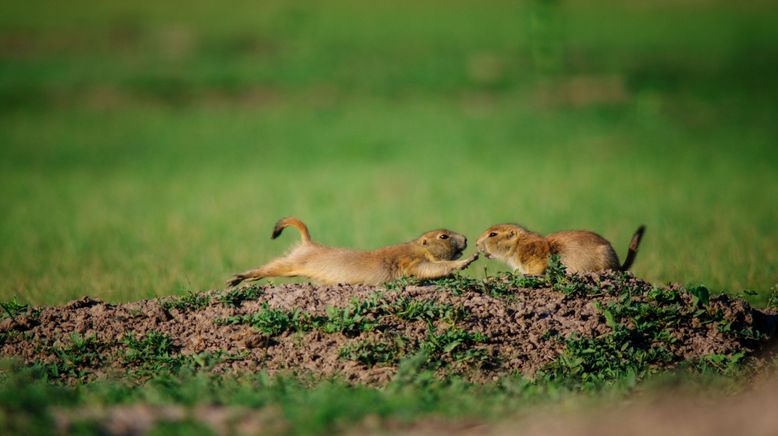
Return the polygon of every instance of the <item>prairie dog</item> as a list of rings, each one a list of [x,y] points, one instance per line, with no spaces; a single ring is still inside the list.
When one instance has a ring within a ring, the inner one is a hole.
[[[300,243],[295,246],[285,255],[258,268],[235,275],[227,282],[228,286],[234,286],[245,280],[253,281],[268,277],[287,277],[304,276],[323,284],[334,284],[338,283],[378,285],[404,276],[420,278],[437,278],[446,276],[465,268],[478,258],[478,253],[464,260],[457,260],[467,245],[467,240],[464,235],[444,229],[429,231],[413,241],[368,251],[328,247],[312,241],[307,226],[297,218],[287,217],[278,221],[272,233],[272,239],[278,238],[285,227],[291,226],[299,230],[302,238]]]
[[[600,235],[589,231],[567,231],[554,233],[544,236],[513,224],[501,224],[490,227],[478,239],[477,246],[487,257],[505,262],[512,268],[524,274],[538,275],[544,273],[551,255],[558,254],[567,271],[572,273],[604,270],[608,269],[625,271],[629,269],[634,261],[645,227],[641,225],[633,235],[625,261],[620,266],[617,254],[610,243]]]

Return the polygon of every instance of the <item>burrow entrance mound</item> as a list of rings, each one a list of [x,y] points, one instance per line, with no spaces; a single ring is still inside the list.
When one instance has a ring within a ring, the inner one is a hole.
[[[381,288],[363,286],[259,285],[114,305],[86,297],[62,306],[12,309],[0,323],[0,355],[43,368],[53,377],[66,381],[145,374],[191,368],[219,373],[280,372],[342,378],[350,382],[382,385],[392,379],[404,358],[410,358],[442,375],[456,373],[476,382],[487,382],[511,374],[583,381],[614,377],[626,371],[649,372],[682,365],[724,369],[757,356],[775,331],[776,315],[752,309],[745,301],[726,296],[710,297],[704,288],[686,289],[679,286],[656,287],[625,272],[530,278],[505,275],[483,281],[453,277],[432,283],[397,282]]]

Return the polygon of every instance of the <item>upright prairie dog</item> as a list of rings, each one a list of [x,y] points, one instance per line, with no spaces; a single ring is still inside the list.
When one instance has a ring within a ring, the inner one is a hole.
[[[557,254],[569,273],[595,271],[610,269],[625,271],[629,269],[634,261],[645,227],[641,225],[633,235],[625,261],[620,266],[616,252],[608,241],[596,233],[588,231],[567,231],[554,233],[544,236],[513,224],[501,224],[490,227],[477,239],[477,247],[486,254],[486,258],[492,258],[505,262],[512,268],[524,274],[537,275],[544,273],[551,255]]]
[[[228,286],[234,286],[245,280],[253,281],[268,277],[285,277],[304,276],[323,284],[360,284],[377,285],[403,277],[412,277],[427,279],[443,277],[465,268],[478,258],[478,253],[464,260],[458,260],[468,243],[465,236],[445,229],[435,230],[425,233],[413,241],[369,251],[327,247],[311,240],[307,226],[297,218],[287,217],[278,221],[272,233],[272,239],[277,238],[286,226],[296,227],[300,232],[303,240],[285,255],[255,269],[234,275],[232,279],[227,282]]]

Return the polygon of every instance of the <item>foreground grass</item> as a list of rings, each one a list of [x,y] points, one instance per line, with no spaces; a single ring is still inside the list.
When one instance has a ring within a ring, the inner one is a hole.
[[[495,423],[502,419],[524,416],[537,407],[560,404],[593,406],[623,399],[636,393],[681,386],[709,392],[708,397],[739,392],[746,388],[748,381],[737,377],[685,371],[659,374],[641,383],[630,377],[622,377],[607,385],[583,390],[560,383],[525,379],[520,376],[507,377],[486,385],[474,385],[456,377],[443,379],[421,369],[422,358],[410,358],[401,365],[401,370],[391,384],[383,388],[347,384],[337,380],[314,380],[289,376],[270,377],[263,373],[247,376],[222,376],[185,370],[175,374],[160,374],[138,383],[128,380],[103,380],[71,386],[50,383],[40,368],[21,369],[6,365],[0,377],[0,426],[11,434],[49,434],[54,424],[52,412],[56,412],[60,418],[61,431],[91,434],[103,432],[112,424],[105,413],[115,406],[147,405],[157,412],[171,406],[185,412],[178,415],[141,414],[145,418],[152,417],[147,430],[169,431],[194,428],[206,432],[214,422],[207,422],[203,411],[209,408],[229,411],[225,426],[234,430],[238,423],[249,421],[253,426],[246,431],[297,434],[324,434],[367,426],[372,429],[388,426],[396,429],[410,426],[426,418],[442,416],[453,422]],[[89,409],[92,413],[78,413]]]
[[[106,345],[92,336],[71,335],[70,340],[46,341],[26,330],[6,330],[0,338],[4,341],[39,341],[35,351],[53,351],[54,356],[21,364],[6,361],[0,369],[0,427],[13,434],[47,434],[56,426],[59,432],[93,434],[117,432],[229,431],[308,434],[409,428],[443,416],[450,425],[489,425],[526,416],[540,406],[600,406],[667,388],[703,391],[705,399],[744,391],[771,364],[762,352],[769,331],[760,331],[747,314],[724,314],[735,307],[728,298],[712,299],[705,287],[683,289],[655,287],[624,274],[614,274],[601,286],[591,278],[567,275],[558,258],[552,259],[546,276],[532,277],[504,275],[483,281],[459,276],[434,282],[446,292],[474,291],[499,298],[511,298],[516,287],[552,288],[571,299],[591,299],[609,330],[593,337],[565,336],[549,331],[547,339],[562,341],[565,349],[530,378],[507,370],[482,384],[471,382],[452,362],[486,364],[478,350],[485,337],[458,328],[457,323],[470,316],[465,308],[410,298],[383,301],[377,294],[316,316],[295,309],[288,311],[261,306],[256,312],[212,321],[218,324],[246,324],[270,338],[290,332],[318,329],[322,334],[351,335],[372,331],[392,316],[407,322],[426,320],[430,334],[420,343],[401,349],[377,341],[340,349],[340,359],[358,361],[366,367],[398,364],[398,372],[381,388],[348,383],[336,378],[319,378],[308,372],[233,373],[218,364],[249,358],[244,353],[182,354],[170,336],[151,330],[140,336],[126,331],[118,347],[106,353]],[[712,325],[716,334],[736,340],[738,345],[728,354],[673,355],[685,327]],[[4,322],[34,323],[38,311],[13,300],[2,304]],[[193,293],[165,301],[169,308],[192,314],[209,303],[206,295]],[[213,296],[222,304],[234,307],[260,296],[259,288],[244,288]],[[397,292],[412,282],[403,280],[389,284],[387,292]],[[99,370],[111,361],[123,363],[112,371]],[[451,327],[445,331],[434,328],[435,321],[443,321]],[[595,299],[606,294],[615,297],[606,304]]]
[[[686,7],[662,2],[640,9],[623,6],[592,8],[568,2],[491,3],[477,8],[461,3],[369,7],[345,0],[323,7],[298,7],[275,1],[226,8],[205,1],[183,7],[142,2],[96,6],[89,1],[62,6],[41,0],[33,7],[6,1],[0,8],[0,269],[0,298],[52,304],[88,294],[116,302],[219,286],[231,273],[257,265],[282,252],[296,236],[269,242],[271,225],[282,215],[298,215],[310,225],[315,239],[327,244],[367,248],[407,240],[428,229],[445,226],[474,237],[496,222],[518,222],[542,232],[576,228],[594,229],[612,241],[622,257],[631,233],[641,222],[649,227],[634,272],[652,281],[703,282],[716,289],[755,289],[754,302],[764,305],[768,289],[778,281],[776,137],[774,126],[778,89],[770,79],[776,70],[774,8],[758,2],[742,8],[712,1]],[[466,273],[473,277],[503,269],[500,265],[482,259]]]

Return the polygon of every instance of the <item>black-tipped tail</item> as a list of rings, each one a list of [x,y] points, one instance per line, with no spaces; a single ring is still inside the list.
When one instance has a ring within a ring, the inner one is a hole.
[[[646,228],[645,225],[641,225],[636,231],[633,235],[632,239],[629,246],[627,255],[624,262],[621,267],[621,271],[627,271],[632,265],[636,257],[638,250],[638,248]]]
[[[300,231],[302,238],[303,243],[310,243],[311,241],[310,235],[307,226],[303,222],[296,218],[292,217],[287,217],[279,220],[274,227],[272,235],[272,239],[275,239],[282,233],[283,229],[289,226],[294,227]]]

